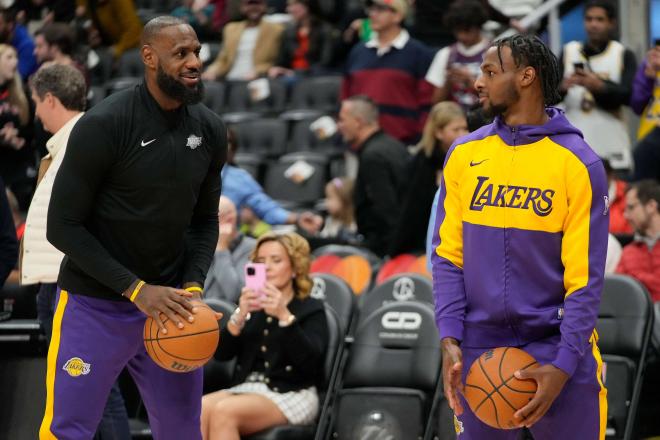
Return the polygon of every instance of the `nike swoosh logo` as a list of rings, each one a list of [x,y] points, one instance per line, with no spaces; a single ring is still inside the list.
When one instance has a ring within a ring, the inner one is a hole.
[[[156,140],[155,138],[151,140],[146,142],[143,139],[141,142],[141,146],[144,147],[150,144]]]
[[[475,162],[471,161],[470,163],[470,167],[476,166],[479,165],[484,162],[490,159],[485,159],[478,162]]]

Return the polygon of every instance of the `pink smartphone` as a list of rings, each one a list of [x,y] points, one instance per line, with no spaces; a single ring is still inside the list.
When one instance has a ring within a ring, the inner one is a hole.
[[[246,287],[255,291],[264,296],[263,288],[264,289],[266,281],[266,265],[263,263],[247,263],[245,266],[245,277]]]

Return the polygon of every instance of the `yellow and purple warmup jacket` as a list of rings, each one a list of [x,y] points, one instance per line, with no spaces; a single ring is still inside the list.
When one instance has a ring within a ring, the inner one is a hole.
[[[495,122],[457,140],[448,153],[445,163],[434,233],[432,262],[436,320],[442,338],[455,337],[464,347],[489,348],[500,346],[521,346],[533,341],[561,334],[561,340],[553,365],[572,375],[578,362],[587,349],[595,327],[603,282],[608,230],[608,189],[605,172],[600,159],[584,141],[581,133],[569,123],[560,110],[548,107],[549,120],[544,125],[509,127],[498,117]]]

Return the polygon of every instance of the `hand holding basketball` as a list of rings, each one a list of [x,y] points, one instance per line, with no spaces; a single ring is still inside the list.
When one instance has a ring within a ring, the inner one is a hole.
[[[531,401],[525,406],[517,411],[514,415],[516,419],[520,421],[520,427],[524,426],[530,427],[544,416],[563,388],[569,377],[564,371],[551,364],[548,364],[532,370],[520,370],[515,373],[515,377],[522,380],[531,379],[536,381],[538,387],[536,393]]]
[[[192,297],[192,293],[182,289],[176,289],[170,287],[144,284],[135,298],[134,303],[139,309],[149,317],[153,318],[162,333],[167,335],[167,330],[164,323],[169,320],[175,324],[180,330],[184,325],[183,321],[193,322],[193,305],[188,299]]]
[[[442,371],[444,394],[450,407],[456,415],[462,415],[463,409],[458,393],[463,393],[463,384],[461,379],[462,363],[462,352],[456,340],[452,338],[444,338],[442,341]]]

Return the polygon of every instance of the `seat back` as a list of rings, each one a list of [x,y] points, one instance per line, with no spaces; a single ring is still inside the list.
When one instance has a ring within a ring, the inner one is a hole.
[[[398,255],[385,262],[380,269],[376,278],[376,284],[380,285],[388,279],[393,276],[401,273],[410,272],[409,268],[416,262],[417,258],[415,255],[406,253]]]
[[[274,80],[269,80],[270,95],[265,99],[258,101],[252,99],[248,86],[248,82],[238,81],[228,83],[229,87],[227,106],[227,110],[231,112],[254,111],[265,113],[276,113],[283,110],[286,100],[286,88],[280,81]]]
[[[435,324],[433,310],[425,304],[412,302],[399,302],[385,305],[368,316],[358,325],[343,374],[343,384],[337,396],[332,427],[334,438],[395,438],[399,440],[415,440],[423,436],[433,397],[436,393],[440,372],[440,340]]]
[[[213,111],[218,114],[222,113],[224,108],[225,94],[226,93],[225,86],[223,83],[215,81],[204,81],[205,92],[204,95],[203,102],[207,107]]]
[[[654,313],[649,294],[639,282],[627,276],[619,275],[610,275],[605,278],[598,318],[597,329],[599,336],[598,344],[603,355],[604,365],[604,381],[608,389],[608,431],[612,433],[608,438],[632,439],[643,378],[654,318]]]
[[[309,126],[321,116],[315,115],[315,116],[295,121],[292,126],[290,146],[290,151],[302,151],[309,150],[314,151],[333,152],[338,151],[339,140],[339,136],[336,132],[334,135],[320,138]]]
[[[285,200],[299,204],[311,206],[323,197],[325,185],[328,179],[328,161],[325,156],[319,155],[300,153],[294,153],[283,156],[277,161],[269,165],[265,175],[264,184],[265,191],[272,197],[279,200]],[[312,167],[313,173],[304,181],[297,183],[285,176],[285,172],[298,161],[302,161]]]
[[[144,74],[144,65],[143,63],[140,49],[135,48],[125,51],[120,57],[118,63],[118,75],[124,77],[142,77]]]
[[[342,76],[318,76],[303,79],[297,84],[292,93],[291,104],[291,108],[298,109],[311,109],[320,110],[326,112],[336,112],[338,108],[339,97],[342,80]]]
[[[434,301],[432,281],[421,275],[413,273],[407,273],[394,276],[390,278],[384,283],[376,287],[360,297],[360,317],[366,317],[382,306],[391,303],[410,301],[422,302],[433,308]]]
[[[350,325],[355,309],[355,297],[351,289],[345,281],[333,275],[320,273],[312,275],[313,285],[311,292],[312,297],[322,300],[335,311],[339,319],[343,332],[346,332]]]
[[[284,153],[286,149],[287,135],[287,127],[285,122],[275,118],[258,118],[260,119],[248,120],[231,126],[235,131],[242,152],[261,153],[276,156]]]
[[[127,88],[133,87],[140,83],[143,80],[139,77],[118,77],[110,80],[105,83],[104,86],[106,89],[107,95],[110,95],[119,91],[123,90]]]
[[[236,360],[220,361],[213,358],[204,365],[204,393],[207,393],[227,388],[231,386]],[[204,300],[206,304],[215,311],[224,314],[218,323],[221,329],[225,328],[231,315],[237,306],[234,304],[224,300],[213,298],[209,298]]]

